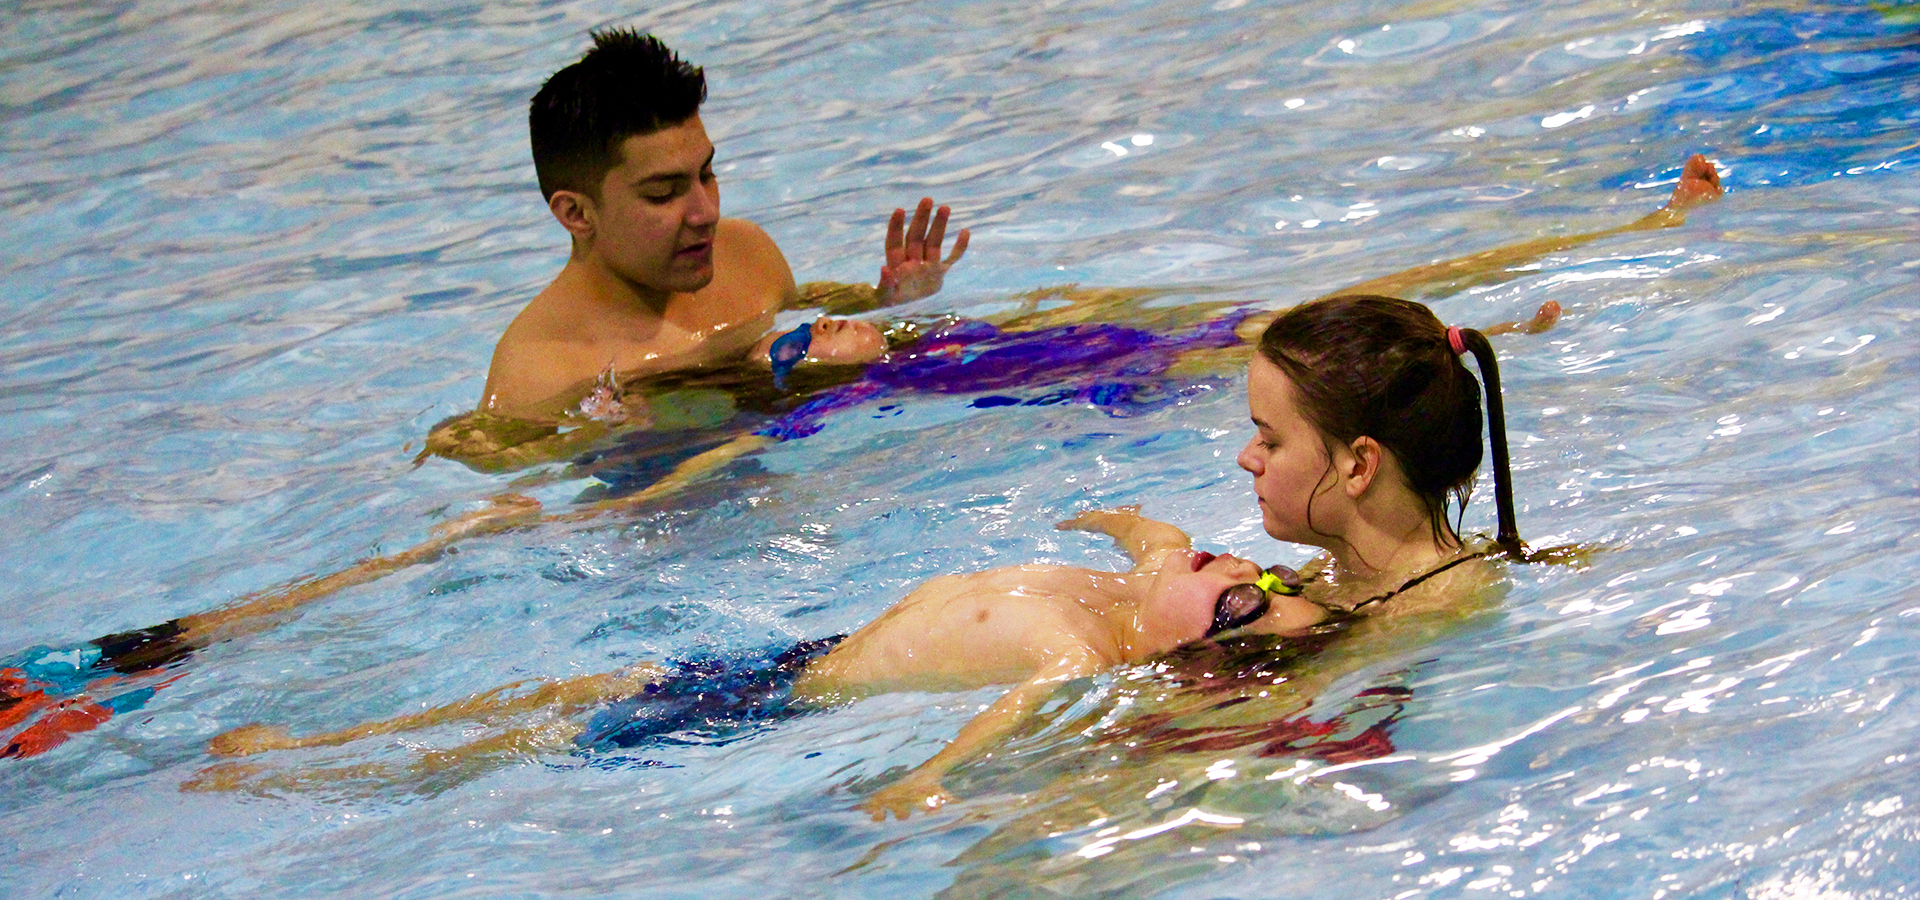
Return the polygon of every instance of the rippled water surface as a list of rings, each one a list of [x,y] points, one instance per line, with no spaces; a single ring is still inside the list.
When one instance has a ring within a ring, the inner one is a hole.
[[[1526,238],[1614,226],[1659,205],[1688,152],[1721,164],[1730,194],[1677,229],[1621,235],[1544,258],[1504,282],[1426,297],[1449,322],[1490,323],[1556,300],[1568,314],[1548,335],[1500,338],[1524,532],[1535,543],[1599,543],[1589,567],[1523,566],[1498,608],[1424,646],[1329,684],[1312,719],[1387,741],[1347,761],[1308,752],[1131,753],[1114,737],[1154,691],[1132,672],[1074,686],[1004,754],[957,773],[958,808],[905,823],[870,824],[852,804],[931,752],[994,693],[890,696],[785,722],[746,739],[662,749],[642,761],[540,756],[452,785],[235,796],[180,791],[207,766],[206,739],[249,720],[330,729],[453,699],[510,679],[598,672],[638,658],[789,642],[857,627],[928,575],[1032,559],[1116,566],[1116,552],[1049,524],[1090,503],[1142,503],[1218,548],[1278,561],[1302,556],[1265,538],[1234,456],[1246,434],[1241,380],[1228,372],[1183,402],[1122,416],[1072,404],[978,410],[951,396],[843,411],[818,436],[777,446],[674,509],[477,540],[437,562],[330,598],[279,629],[202,652],[143,707],[32,760],[0,760],[0,893],[11,897],[900,896],[1423,897],[1906,897],[1919,882],[1920,638],[1915,236],[1920,233],[1920,11],[1910,3],[1076,2],[497,4],[15,3],[0,20],[0,260],[0,655],[148,625],[404,545],[507,482],[446,463],[409,464],[426,428],[476,401],[494,337],[564,259],[524,151],[524,101],[603,24],[652,28],[708,70],[724,207],[773,233],[802,281],[872,279],[886,211],[931,192],[975,230],[974,250],[925,311],[994,309],[1022,290],[1065,283],[1175,288],[1160,304],[1221,300],[1282,305],[1406,267]],[[374,762],[406,759],[413,745],[372,741],[352,751]],[[584,486],[543,488],[560,505]]]

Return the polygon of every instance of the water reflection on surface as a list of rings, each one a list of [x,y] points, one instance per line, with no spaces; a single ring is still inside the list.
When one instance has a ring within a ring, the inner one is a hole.
[[[1431,302],[1449,322],[1515,319],[1550,298],[1568,311],[1551,334],[1500,339],[1524,530],[1535,544],[1599,544],[1585,566],[1519,566],[1497,607],[1316,684],[1310,706],[1234,666],[1214,673],[1272,704],[1207,708],[1175,673],[1148,667],[1077,684],[1003,754],[958,773],[959,807],[903,825],[870,825],[852,803],[949,736],[986,695],[894,696],[784,723],[746,741],[685,746],[650,765],[530,759],[434,796],[240,798],[180,794],[211,734],[256,718],[329,728],[452,699],[511,678],[573,674],[705,647],[739,647],[847,631],[932,574],[1034,559],[1110,566],[1110,551],[1047,527],[1086,504],[1142,502],[1220,548],[1279,563],[1298,560],[1262,536],[1233,457],[1246,427],[1236,389],[1124,418],[1086,407],[975,409],[955,397],[849,411],[816,437],[775,447],[696,503],[607,525],[481,540],[415,574],[347,593],[273,633],[210,650],[143,710],[43,758],[2,764],[0,885],[18,896],[492,894],[792,896],[1739,896],[1898,895],[1911,836],[1915,421],[1912,319],[1916,54],[1908,5],[1557,4],[1462,11],[1421,3],[1229,3],[963,3],[920,17],[888,4],[683,3],[636,13],[708,68],[726,206],[774,233],[802,279],[870,279],[885,211],[927,192],[951,202],[978,237],[964,267],[922,312],[1000,308],[1021,291],[1063,283],[1174,288],[1124,315],[1225,302],[1285,303],[1408,266],[1521,238],[1608,226],[1654,206],[1689,151],[1719,160],[1733,192],[1684,228],[1620,236]],[[420,538],[442,515],[502,486],[454,466],[406,464],[429,425],[474,403],[493,336],[561,261],[526,163],[523,102],[543,76],[578,52],[584,29],[637,15],[605,4],[499,4],[427,13],[374,2],[327,9],[32,6],[0,23],[0,142],[12,179],[0,332],[0,495],[9,581],[0,653],[154,623]]]

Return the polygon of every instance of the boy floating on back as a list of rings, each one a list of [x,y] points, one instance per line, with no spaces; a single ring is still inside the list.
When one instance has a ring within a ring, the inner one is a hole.
[[[871,796],[863,806],[877,818],[937,807],[951,799],[940,783],[946,771],[992,747],[1060,685],[1119,665],[1136,664],[1186,643],[1245,627],[1274,632],[1304,631],[1326,613],[1300,597],[1286,572],[1269,572],[1236,557],[1194,551],[1185,532],[1127,509],[1085,512],[1058,526],[1113,536],[1135,563],[1128,572],[1111,572],[1063,565],[1024,565],[932,578],[852,635],[809,641],[770,659],[747,683],[696,664],[677,672],[648,662],[609,673],[547,683],[521,693],[512,684],[438,709],[300,739],[279,728],[251,725],[220,735],[209,746],[215,755],[238,756],[278,749],[339,745],[367,737],[473,719],[502,720],[537,712],[568,716],[627,696],[633,699],[585,725],[543,717],[452,750],[429,754],[413,766],[419,776],[468,767],[488,755],[599,746],[635,746],[678,728],[684,720],[645,715],[647,705],[722,692],[741,705],[736,714],[758,718],[790,700],[816,707],[888,691],[969,689],[1004,682],[1015,686],[968,723],[943,749],[904,778]],[[218,769],[196,787],[228,786]]]

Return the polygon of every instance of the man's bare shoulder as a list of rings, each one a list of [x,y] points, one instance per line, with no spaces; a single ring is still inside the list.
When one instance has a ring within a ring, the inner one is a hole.
[[[748,220],[736,218],[722,218],[716,226],[721,244],[736,252],[745,252],[757,254],[771,253],[780,254],[779,249],[771,236],[758,225]]]
[[[570,264],[517,314],[503,333],[500,341],[501,345],[552,342],[562,343],[592,340],[599,328],[598,317],[583,313],[595,305],[593,289],[587,279],[578,277],[578,267]]]
[[[495,348],[479,409],[489,413],[532,421],[551,421],[567,410],[592,387],[600,372],[613,364],[611,360],[601,363],[589,352],[590,344],[583,339],[567,337],[563,329],[548,331],[510,326]]]
[[[613,282],[580,260],[574,260],[510,322],[496,347],[481,408],[504,415],[550,418],[592,387],[595,379],[610,371],[622,377],[681,368],[700,368],[739,359],[773,324],[775,314],[797,292],[783,254],[765,231],[744,219],[723,219],[718,222],[714,244],[714,278],[695,292],[671,294],[657,307],[630,301]]]
[[[713,294],[729,302],[751,305],[769,305],[768,309],[778,309],[799,294],[789,263],[773,238],[757,225],[744,219],[723,219],[718,223],[715,245],[715,280],[702,294]]]

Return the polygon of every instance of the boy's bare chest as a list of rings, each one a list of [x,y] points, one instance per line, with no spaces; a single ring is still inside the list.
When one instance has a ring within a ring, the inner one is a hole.
[[[1019,567],[1015,570],[940,577],[929,581],[850,638],[835,652],[847,676],[889,683],[917,678],[938,679],[959,686],[1016,681],[1031,676],[1053,651],[1089,652],[1118,659],[1118,650],[1103,617],[1114,612],[1112,604],[1101,602],[1099,585],[1068,570],[1045,567]]]

